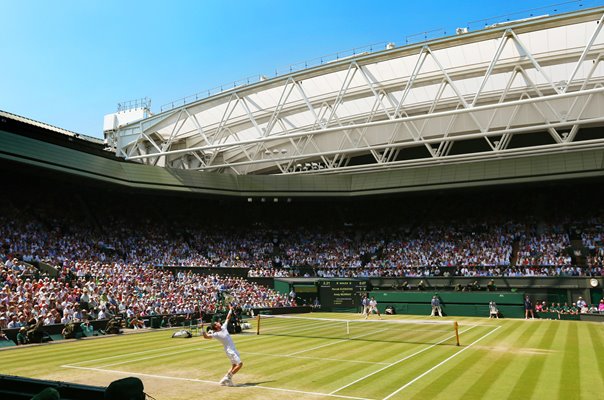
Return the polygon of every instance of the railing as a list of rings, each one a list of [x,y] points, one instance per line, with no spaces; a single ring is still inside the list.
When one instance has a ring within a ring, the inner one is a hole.
[[[331,63],[397,47],[420,43],[433,40],[451,35],[456,32],[456,28],[441,28],[429,30],[405,36],[398,42],[379,42],[329,54],[319,57],[295,63],[276,69],[270,75],[260,74],[253,75],[225,84],[221,85],[172,101],[161,106],[160,112],[166,111],[230,90],[250,85],[276,77]],[[573,0],[516,12],[468,22],[461,28],[463,33],[471,31],[494,27],[515,21],[540,17],[546,15],[550,16],[597,6],[604,4],[603,0]]]
[[[151,99],[146,97],[144,98],[119,102],[117,108],[117,112],[127,111],[128,110],[142,108],[150,110],[151,106]]]

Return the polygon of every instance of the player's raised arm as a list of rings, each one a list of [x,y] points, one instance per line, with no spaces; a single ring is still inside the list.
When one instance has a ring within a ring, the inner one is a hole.
[[[225,320],[224,325],[228,325],[228,323],[231,317],[233,310],[233,306],[231,305],[229,305],[229,312],[228,312]]]
[[[204,328],[203,318],[201,318],[201,323],[200,327],[202,334],[205,339],[212,339],[212,336],[208,334]]]

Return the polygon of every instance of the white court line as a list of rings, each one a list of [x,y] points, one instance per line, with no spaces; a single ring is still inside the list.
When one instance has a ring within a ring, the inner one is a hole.
[[[219,385],[219,382],[198,379],[175,377],[143,373],[101,369],[99,368],[81,367],[69,365],[64,365],[61,367],[108,373],[112,373],[133,376],[137,376],[173,380],[192,382],[205,383]],[[236,387],[229,387],[228,390],[239,389],[259,389],[302,394],[326,397],[332,397],[356,400],[373,400],[366,398],[352,396],[338,395],[316,392],[312,392],[290,389],[268,387],[264,386],[243,385]]]
[[[415,382],[434,370],[450,360],[455,357],[462,353],[480,341],[493,333],[501,327],[500,325],[493,330],[482,336],[460,351],[454,354],[425,372],[418,376],[389,395],[381,400],[386,400],[403,390]]]
[[[333,394],[355,384],[382,371],[415,356],[432,348],[448,340],[452,339],[456,335],[452,335],[440,341],[425,348],[403,358],[382,368],[367,375],[356,380],[333,391],[329,394]],[[471,327],[459,333],[464,333],[476,327],[477,326],[471,326]]]
[[[291,356],[310,351],[326,347],[340,343],[363,337],[375,334],[376,333],[382,332],[386,330],[387,329],[381,329],[383,330],[374,331],[362,335],[358,335],[353,337],[325,344],[311,348],[287,354],[286,356]]]
[[[242,354],[256,355],[265,356],[269,356],[281,358],[286,358],[307,359],[321,361],[336,361],[340,362],[361,363],[368,364],[385,365],[389,365],[390,363],[383,362],[379,362],[365,361],[345,359],[331,358],[326,358],[303,356],[291,356],[279,354],[271,353],[247,352],[239,352]],[[216,352],[222,352],[225,350],[203,349],[195,349],[199,351]]]

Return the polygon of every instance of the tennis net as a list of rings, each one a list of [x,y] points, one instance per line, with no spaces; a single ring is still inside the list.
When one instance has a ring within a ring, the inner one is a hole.
[[[320,318],[284,315],[257,315],[256,330],[257,335],[294,336],[308,338],[343,339],[365,341],[427,343],[459,344],[459,330],[457,321],[416,320],[402,319],[348,319]]]

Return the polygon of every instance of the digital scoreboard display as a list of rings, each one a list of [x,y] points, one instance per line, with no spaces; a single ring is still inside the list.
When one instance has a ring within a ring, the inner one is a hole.
[[[329,307],[356,307],[360,305],[362,294],[368,291],[367,281],[345,280],[331,280],[327,281],[319,281],[319,296],[322,306]]]

